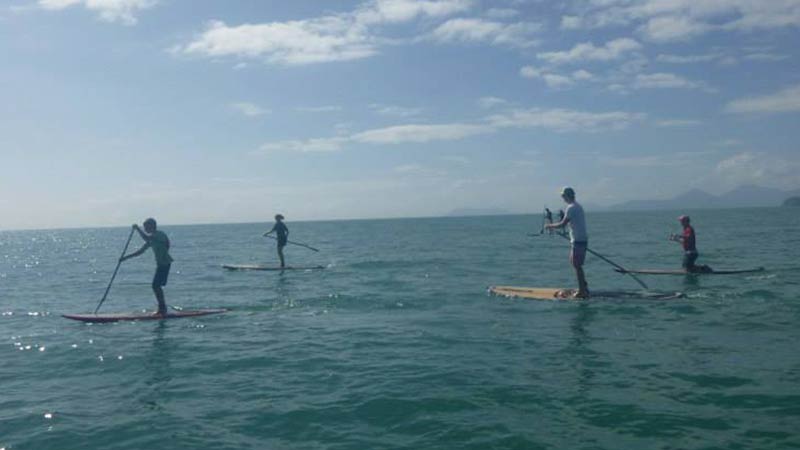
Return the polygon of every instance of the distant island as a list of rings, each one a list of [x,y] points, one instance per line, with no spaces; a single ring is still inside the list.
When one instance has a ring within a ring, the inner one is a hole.
[[[748,207],[776,207],[787,203],[784,201],[787,197],[800,198],[800,190],[789,191],[752,185],[741,186],[721,195],[714,195],[698,189],[694,189],[670,199],[652,200],[634,200],[610,206],[605,209],[614,210],[667,210],[690,209],[710,209]]]
[[[783,202],[782,206],[787,207],[800,207],[800,196],[794,196],[796,197],[791,197],[787,199]]]

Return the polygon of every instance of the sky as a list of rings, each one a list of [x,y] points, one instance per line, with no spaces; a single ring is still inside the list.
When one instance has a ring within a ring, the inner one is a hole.
[[[292,0],[0,0],[0,229],[79,227],[125,225],[151,216],[166,224],[270,221],[278,211],[291,220],[435,216],[465,207],[537,213],[546,205],[558,208],[560,187],[571,185],[584,205],[611,205],[634,199],[664,199],[697,188],[717,194],[747,183],[787,190],[800,188],[800,0]]]

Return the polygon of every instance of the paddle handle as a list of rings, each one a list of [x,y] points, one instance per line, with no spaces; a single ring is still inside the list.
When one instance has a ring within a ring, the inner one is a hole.
[[[306,244],[295,242],[288,240],[287,239],[287,243],[307,248],[315,252],[319,252],[319,250]],[[268,234],[265,234],[264,236],[277,240],[277,238]]]
[[[110,281],[105,291],[103,296],[95,310],[93,314],[97,314],[101,306],[106,299],[108,294],[117,274],[121,264],[122,257],[124,257],[135,230],[134,228],[131,228],[131,231],[129,235],[120,257],[118,260],[116,267],[113,273]]]

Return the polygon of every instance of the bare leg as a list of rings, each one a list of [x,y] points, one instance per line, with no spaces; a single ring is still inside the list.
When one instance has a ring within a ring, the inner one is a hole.
[[[285,267],[285,261],[283,251],[283,246],[278,245],[277,249],[280,261],[280,266],[281,268]]]
[[[158,304],[158,314],[166,317],[167,311],[163,290],[161,286],[153,285],[152,287],[156,297]]]
[[[588,285],[586,281],[584,271],[581,265],[580,267],[575,267],[578,283],[578,290],[575,295],[577,297],[589,297]]]

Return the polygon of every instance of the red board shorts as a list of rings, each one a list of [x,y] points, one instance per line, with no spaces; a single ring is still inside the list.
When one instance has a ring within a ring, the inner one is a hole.
[[[588,246],[588,242],[572,242],[570,250],[570,262],[575,268],[579,268],[583,266]]]

